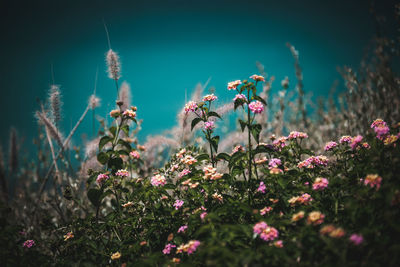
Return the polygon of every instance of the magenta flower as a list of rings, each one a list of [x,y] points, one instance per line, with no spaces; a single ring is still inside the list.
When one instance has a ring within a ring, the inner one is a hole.
[[[156,175],[151,178],[151,183],[152,185],[157,187],[160,186],[164,186],[166,183],[166,178],[163,176],[159,174]]]
[[[135,151],[131,151],[130,154],[131,157],[136,159],[140,159],[140,156],[139,152]]]
[[[129,172],[125,169],[121,169],[119,170],[114,174],[117,176],[123,177],[127,177],[129,176]]]
[[[170,254],[172,249],[176,247],[176,245],[169,243],[167,244],[166,244],[163,250],[163,254]]]
[[[265,241],[271,241],[275,239],[279,236],[279,233],[277,229],[273,227],[269,226],[264,222],[263,221],[254,225],[253,230],[254,234],[259,236],[259,237]]]
[[[264,106],[260,101],[256,100],[257,101],[254,101],[249,104],[249,108],[253,113],[258,114],[263,112],[264,110]]]
[[[341,140],[339,141],[341,144],[346,143],[351,143],[352,139],[352,137],[350,136],[343,136],[339,139]]]
[[[287,138],[289,140],[298,139],[296,138],[303,139],[308,138],[308,137],[307,133],[295,131],[294,131],[290,132],[290,133]]]
[[[368,174],[364,180],[364,185],[368,185],[372,188],[376,187],[376,191],[377,190],[380,188],[382,180],[382,176],[381,178],[378,174]]]
[[[328,186],[329,182],[326,178],[316,178],[312,186],[313,190],[322,190],[326,188]]]
[[[327,151],[333,150],[333,149],[337,147],[338,144],[336,142],[332,141],[330,142],[329,142],[325,145],[324,150]]]
[[[201,220],[204,220],[207,215],[207,212],[202,212],[200,215]]]
[[[265,193],[266,189],[266,187],[264,183],[265,182],[260,182],[260,184],[257,190],[257,192]]]
[[[176,210],[177,210],[183,206],[184,202],[183,200],[176,200],[173,206],[174,206]]]
[[[197,107],[197,103],[193,101],[189,101],[185,106],[184,108],[185,114],[189,113],[190,112],[194,112],[198,106]]]
[[[184,233],[188,227],[187,225],[184,225],[180,227],[177,232],[180,233]]]
[[[97,177],[96,182],[100,185],[105,181],[109,179],[109,176],[106,174],[99,174]]]
[[[204,123],[204,129],[207,130],[211,130],[215,128],[214,123],[214,121],[208,121]]]
[[[243,94],[237,94],[233,100],[234,101],[236,101],[238,99],[245,101],[247,100],[247,97]]]
[[[280,137],[277,139],[273,141],[273,145],[278,148],[280,149],[286,146],[286,143],[287,137],[281,136],[283,137]]]
[[[277,168],[280,164],[281,166],[281,160],[278,158],[272,158],[269,160],[269,164],[268,164],[270,168]]]
[[[35,241],[33,240],[27,240],[23,243],[23,247],[30,248],[34,245],[35,245]]]
[[[269,206],[270,207],[264,207],[264,208],[260,210],[260,214],[263,215],[267,214],[268,213],[271,211],[272,211],[273,208]]]
[[[183,170],[178,174],[179,178],[183,178],[182,177],[187,175],[192,172],[188,169],[185,169]]]
[[[319,155],[321,156],[312,156],[303,161],[299,163],[298,164],[298,168],[306,168],[311,169],[316,167],[317,166],[327,166],[328,162],[328,161],[327,157],[323,156]]]
[[[363,139],[363,136],[359,135],[355,136],[357,137],[352,138],[351,144],[350,145],[353,151],[362,141]]]
[[[358,234],[352,234],[349,239],[354,245],[360,245],[364,240],[363,236]]]

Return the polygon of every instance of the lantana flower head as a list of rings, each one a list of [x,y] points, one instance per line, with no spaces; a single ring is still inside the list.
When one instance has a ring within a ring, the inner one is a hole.
[[[352,234],[349,239],[354,245],[360,245],[364,240],[363,236],[359,234]]]
[[[238,145],[234,147],[232,151],[232,153],[235,153],[239,151],[244,152],[245,150],[245,149],[242,145]]]
[[[268,164],[270,168],[276,168],[283,163],[281,161],[279,158],[272,158],[269,160],[269,164]]]
[[[263,103],[257,100],[256,101],[252,101],[249,105],[250,106],[248,106],[251,111],[256,114],[262,113],[264,111],[264,107]]]
[[[237,80],[235,81],[229,82],[227,86],[227,89],[230,90],[236,90],[239,85],[243,83],[239,80]]]
[[[178,247],[176,253],[178,254],[184,252],[188,253],[186,254],[190,254],[194,253],[197,249],[197,247],[201,244],[200,241],[196,240],[190,240],[187,244],[183,244]]]
[[[350,145],[353,151],[354,150],[355,150],[358,145],[362,142],[363,138],[363,136],[359,135],[355,136],[357,137],[353,137],[351,142]]]
[[[323,214],[319,211],[314,211],[310,213],[309,214],[307,218],[307,222],[308,224],[317,225],[322,224],[324,220],[325,216],[324,214]]]
[[[183,200],[179,200],[177,199],[174,204],[173,206],[174,206],[176,210],[177,210],[183,206],[184,202]]]
[[[196,102],[194,101],[190,101],[185,105],[184,110],[186,114],[190,112],[194,112],[198,106]]]
[[[106,174],[102,173],[98,175],[96,179],[96,182],[100,185],[105,181],[109,179],[109,176]]]
[[[280,149],[286,146],[286,142],[287,138],[288,137],[282,136],[278,138],[273,141],[273,145],[278,148]]]
[[[178,175],[179,178],[181,178],[189,174],[190,173],[192,172],[188,169],[185,169],[181,171]]]
[[[303,132],[294,131],[290,132],[290,133],[287,138],[289,140],[298,139],[296,138],[303,139],[308,138],[308,134]]]
[[[64,236],[64,241],[67,241],[69,239],[74,238],[74,235],[72,231],[70,232],[69,232],[65,235]]]
[[[132,119],[134,119],[136,116],[136,112],[135,112],[130,109],[128,109],[124,111],[123,114],[123,115]]]
[[[180,227],[179,228],[177,232],[178,233],[184,233],[188,227],[187,225],[184,225]]]
[[[274,242],[274,246],[278,248],[283,248],[283,241],[282,240],[278,240]]]
[[[157,187],[160,186],[164,186],[166,183],[166,178],[162,175],[158,174],[154,176],[151,179],[151,183],[152,185]]]
[[[213,130],[215,128],[214,121],[208,121],[204,123],[204,129],[207,130]]]
[[[234,97],[233,101],[235,101],[239,99],[245,101],[247,101],[247,97],[243,94],[238,94]]]
[[[172,249],[176,247],[176,245],[169,243],[167,244],[166,244],[163,250],[163,254],[166,254],[164,255],[170,254]]]
[[[34,245],[35,245],[35,241],[33,240],[27,240],[23,243],[23,247],[30,248]]]
[[[339,142],[342,144],[344,143],[348,143],[348,144],[352,142],[352,137],[347,135],[345,136],[343,136],[341,137]]]
[[[337,147],[338,145],[336,142],[332,141],[330,142],[329,142],[325,145],[324,150],[326,151],[330,151]]]
[[[110,113],[110,116],[114,118],[118,118],[116,117],[120,116],[121,112],[120,114],[120,110],[114,109],[116,110],[112,110]]]
[[[299,213],[293,214],[291,221],[294,222],[301,220],[303,218],[304,218],[305,213],[306,212],[302,211],[297,212]]]
[[[120,252],[115,252],[117,253],[113,253],[111,256],[112,261],[113,260],[117,260],[118,259],[122,257],[120,256],[122,256]]]
[[[118,170],[115,174],[116,176],[123,177],[127,177],[129,176],[129,172],[125,169],[122,169]]]
[[[329,181],[325,178],[320,177],[316,178],[312,186],[313,190],[322,190],[326,188],[327,186],[328,188]]]
[[[197,162],[197,159],[196,159],[190,155],[186,155],[185,157],[181,159],[181,162],[188,165],[191,165]]]
[[[266,187],[264,183],[264,182],[261,181],[259,187],[258,186],[257,192],[265,193],[266,191]]]
[[[204,96],[203,99],[204,102],[209,101],[213,101],[217,100],[217,96],[214,95],[214,94],[211,94]]]
[[[132,151],[128,154],[133,158],[138,159],[140,159],[140,155],[138,151]]]
[[[375,187],[377,191],[380,188],[382,180],[382,176],[381,178],[378,174],[369,174],[365,177],[364,181],[364,185],[367,185],[373,188]]]
[[[263,76],[254,74],[255,75],[250,76],[250,78],[258,82],[259,81],[265,82],[265,78]]]
[[[269,206],[270,207],[264,207],[264,208],[260,210],[260,214],[263,215],[264,215],[272,211],[273,209],[273,208]]]
[[[324,156],[320,155],[321,156],[312,156],[298,163],[298,168],[306,168],[311,169],[316,167],[317,166],[327,166],[328,162],[328,158]]]
[[[266,225],[268,224],[262,221],[254,225],[253,230],[254,234],[259,236],[259,237],[265,241],[271,241],[275,239],[279,236],[279,233],[277,229],[273,227]]]

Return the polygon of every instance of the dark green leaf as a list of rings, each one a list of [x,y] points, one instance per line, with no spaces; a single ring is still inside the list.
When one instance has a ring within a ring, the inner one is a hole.
[[[230,155],[229,155],[226,153],[219,153],[216,157],[217,160],[224,160],[229,162],[230,160]]]
[[[115,158],[110,158],[108,161],[108,168],[110,168],[114,171],[118,171],[116,170],[122,169],[123,165],[123,160],[119,157]]]
[[[192,131],[194,127],[201,121],[203,120],[200,118],[194,118],[191,123],[191,129]]]
[[[101,202],[101,198],[102,194],[101,190],[93,188],[92,188],[88,190],[87,194],[88,198],[95,207],[99,206]]]
[[[208,113],[209,118],[210,117],[215,116],[213,117],[217,117],[221,119],[220,115],[217,113],[212,111]]]
[[[265,105],[267,105],[266,101],[261,97],[257,95],[255,95],[252,97],[256,100],[260,101],[261,102]]]
[[[240,119],[239,118],[239,122],[241,127],[242,132],[243,132],[247,125],[247,123]]]
[[[117,127],[113,126],[109,128],[109,130],[113,136],[114,138],[116,134],[116,128]]]
[[[129,126],[130,125],[126,124],[122,126],[121,129],[125,134],[125,135],[129,136]]]
[[[108,136],[104,136],[100,139],[99,144],[99,151],[103,150],[102,149],[105,145],[113,140],[114,139]]]
[[[215,136],[211,138],[211,143],[215,151],[216,153],[218,149],[218,145],[220,137],[219,136]]]
[[[97,160],[103,165],[105,165],[107,162],[109,158],[108,154],[104,152],[100,152],[97,156]]]
[[[260,133],[262,129],[262,126],[259,124],[253,124],[255,125],[251,125],[251,133],[255,139],[257,143],[259,143],[259,139]]]
[[[199,155],[195,158],[199,161],[206,160],[209,160],[209,155],[205,153]]]

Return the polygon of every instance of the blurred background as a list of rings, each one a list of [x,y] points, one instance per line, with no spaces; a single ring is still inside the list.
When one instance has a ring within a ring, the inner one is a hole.
[[[238,79],[245,79],[258,72],[256,62],[261,62],[269,76],[275,76],[276,80],[271,90],[280,90],[280,81],[286,76],[295,81],[294,60],[285,42],[290,42],[299,52],[304,78],[304,90],[315,97],[327,95],[333,84],[338,80],[338,90],[344,89],[343,82],[336,67],[345,65],[357,68],[367,46],[376,32],[375,22],[370,12],[371,1],[208,1],[177,1],[19,1],[2,1],[0,8],[1,34],[0,86],[2,94],[0,98],[1,120],[1,144],[6,148],[10,126],[15,126],[20,136],[24,137],[23,148],[29,150],[32,145],[32,139],[37,133],[37,123],[33,112],[39,108],[37,99],[46,100],[54,69],[54,83],[61,85],[64,105],[61,129],[66,135],[82,113],[94,88],[96,70],[98,70],[97,94],[101,99],[102,106],[95,112],[104,118],[115,105],[115,82],[107,77],[104,56],[108,48],[103,22],[108,26],[112,48],[120,54],[122,65],[122,81],[128,82],[132,88],[133,102],[138,108],[138,118],[143,119],[142,130],[139,134],[139,140],[144,140],[146,136],[157,134],[176,124],[176,114],[183,107],[185,100],[185,90],[189,96],[198,82],[204,83],[210,78],[209,87],[215,87],[215,93],[222,104],[231,101],[234,95],[226,90],[227,82]],[[73,143],[79,143],[83,133],[91,134],[91,118],[87,117],[74,137]],[[376,3],[375,9],[382,13],[393,13],[394,0]]]

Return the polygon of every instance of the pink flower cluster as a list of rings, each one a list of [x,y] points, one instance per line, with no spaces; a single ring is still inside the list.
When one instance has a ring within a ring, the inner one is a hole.
[[[194,112],[198,107],[197,103],[193,101],[190,101],[185,105],[184,110],[186,114],[190,112]]]
[[[308,138],[308,137],[307,133],[295,131],[294,131],[290,132],[290,133],[287,138],[289,140],[298,139],[296,138],[303,139]]]
[[[312,186],[313,190],[322,190],[326,188],[328,186],[329,182],[326,178],[324,178],[318,177],[320,178],[316,178]]]
[[[342,144],[344,143],[348,143],[348,144],[352,142],[352,137],[347,135],[345,136],[343,136],[341,137],[339,142]]]
[[[124,111],[123,114],[123,115],[128,117],[132,119],[134,119],[136,116],[136,112],[133,111],[129,109],[128,109]]]
[[[190,155],[186,155],[185,157],[181,159],[181,162],[188,165],[191,165],[197,162],[197,159],[196,159]]]
[[[292,206],[297,205],[295,204],[300,204],[309,205],[312,200],[313,202],[313,198],[307,193],[303,193],[301,196],[297,196],[293,197],[287,201]]]
[[[271,241],[275,239],[279,236],[279,233],[277,229],[273,227],[266,225],[268,224],[262,221],[254,225],[253,230],[253,231],[256,235],[260,235],[258,236],[265,241]]]
[[[282,164],[280,159],[276,158],[272,158],[269,160],[269,164],[268,164],[270,168],[276,168],[280,165]]]
[[[181,226],[178,230],[177,233],[184,233],[188,227],[187,225],[185,225]]]
[[[260,214],[263,215],[267,214],[268,213],[273,210],[273,208],[269,206],[270,207],[264,207],[264,208],[260,210]]]
[[[135,151],[131,151],[130,154],[131,157],[136,159],[140,159],[140,156],[139,152]]]
[[[204,129],[207,130],[213,130],[215,128],[214,121],[208,121],[204,123]]]
[[[203,97],[203,100],[204,102],[209,101],[213,101],[217,100],[217,96],[213,95],[215,94],[209,94],[211,95],[207,95]]]
[[[239,151],[244,152],[245,150],[243,146],[239,145],[237,145],[237,147],[236,145],[232,151],[232,153],[235,153]]]
[[[237,94],[233,100],[234,101],[238,100],[239,99],[245,101],[247,101],[247,97],[243,94]]]
[[[318,211],[314,211],[310,213],[309,214],[307,218],[307,222],[308,224],[317,225],[322,224],[324,220],[325,216],[325,215]]]
[[[207,212],[202,212],[200,215],[201,220],[203,221],[207,215]]]
[[[151,178],[151,183],[152,185],[157,187],[160,186],[164,186],[166,183],[166,178],[163,176],[159,174],[156,175]]]
[[[208,165],[208,166],[203,167],[204,177],[207,181],[208,179],[213,180],[217,180],[221,178],[222,178],[222,174],[217,172],[216,168],[212,167],[212,165]]]
[[[338,145],[336,142],[332,141],[330,142],[329,142],[325,145],[324,150],[326,151],[330,151],[337,147]]]
[[[263,103],[259,102],[261,101],[256,100],[256,101],[251,102],[248,107],[249,107],[249,108],[253,113],[258,114],[263,112],[264,111],[264,107]]]
[[[30,248],[34,245],[35,245],[35,241],[33,240],[27,240],[23,243],[23,247]]]
[[[280,137],[277,139],[273,141],[273,145],[276,147],[281,149],[282,148],[286,146],[286,143],[287,137],[283,136],[281,137]]]
[[[114,174],[117,176],[123,177],[127,177],[129,176],[129,172],[125,169],[121,169],[119,170]]]
[[[176,210],[177,210],[183,206],[184,202],[183,200],[179,200],[177,199],[174,204],[173,206],[174,206]]]
[[[176,247],[176,245],[170,243],[166,244],[166,245],[163,250],[163,254],[170,254],[172,249]]]
[[[229,82],[227,86],[227,89],[230,90],[236,90],[239,85],[243,83],[239,80],[237,80],[235,81]]]
[[[190,240],[187,244],[183,244],[178,247],[176,252],[177,254],[179,253],[186,252],[187,254],[191,254],[195,252],[200,244],[201,244],[200,241],[196,240]]]
[[[188,169],[185,169],[183,170],[178,174],[179,178],[183,178],[182,177],[187,175],[188,174],[192,172]]]
[[[376,137],[381,140],[382,140],[388,135],[390,130],[386,122],[381,119],[377,119],[371,124],[371,128],[374,129],[375,133],[376,133]]]
[[[250,78],[258,82],[258,81],[262,81],[265,82],[265,78],[263,76],[254,74],[255,75],[250,76]]]
[[[360,245],[364,240],[363,236],[358,234],[352,234],[349,239],[354,245]]]
[[[266,187],[264,183],[265,182],[260,182],[260,184],[257,190],[257,192],[265,193],[266,191]]]
[[[354,150],[355,150],[358,145],[362,142],[363,138],[363,136],[359,135],[355,136],[357,137],[353,137],[351,142],[350,145],[353,151]]]
[[[100,186],[104,181],[109,179],[109,176],[106,174],[99,174],[97,177],[96,181]]]
[[[321,156],[312,156],[303,161],[302,160],[299,164],[298,162],[298,168],[314,168],[317,166],[327,166],[328,162],[328,161],[327,157],[323,156],[319,155]]]
[[[372,188],[376,187],[376,191],[377,190],[380,188],[382,180],[382,176],[381,178],[378,174],[369,174],[365,177],[364,181],[364,185],[368,185]]]

